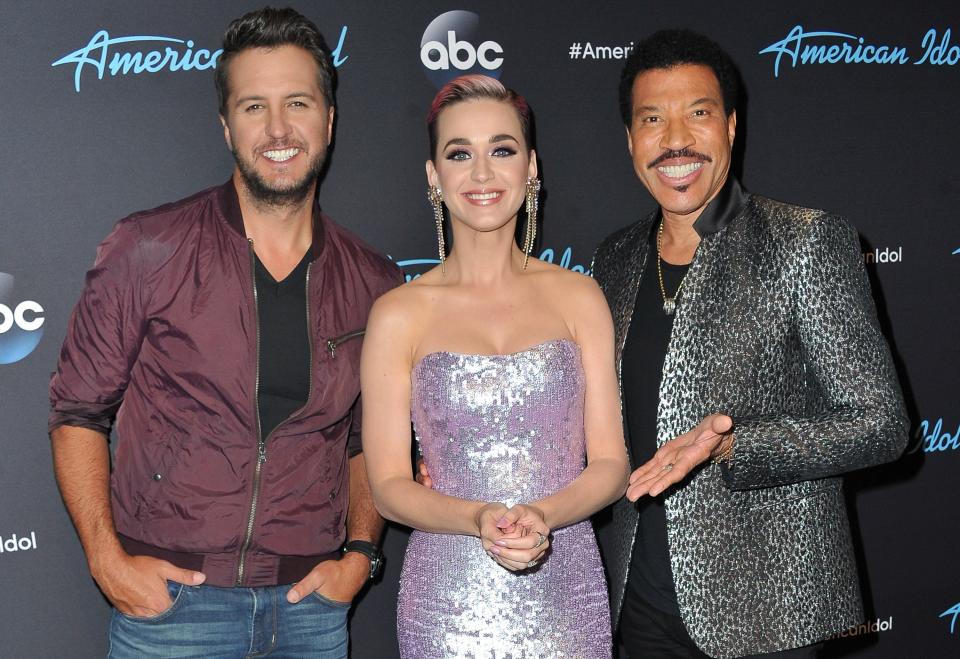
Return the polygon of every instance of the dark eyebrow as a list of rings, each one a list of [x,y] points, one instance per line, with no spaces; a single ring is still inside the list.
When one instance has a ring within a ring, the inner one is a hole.
[[[702,97],[690,103],[690,107],[706,104],[707,105],[719,106],[720,105],[716,99],[709,97]]]
[[[700,105],[709,105],[719,107],[720,103],[715,99],[711,97],[701,97],[690,103],[688,107],[694,107]],[[643,105],[634,107],[634,115],[643,112],[655,112],[661,110],[658,106],[651,105]]]
[[[452,145],[462,145],[466,146],[470,145],[470,141],[465,138],[453,138],[446,143],[443,148],[444,150],[448,147]]]
[[[489,142],[490,144],[505,141],[512,141],[519,144],[519,141],[511,135],[507,134],[498,134],[490,137]],[[462,138],[453,138],[446,143],[443,148],[444,150],[451,145],[459,145],[468,146],[472,143],[469,139],[460,137]]]
[[[235,102],[236,105],[240,105],[252,101],[262,101],[267,100],[267,97],[260,95],[253,94],[238,98]],[[285,99],[300,98],[315,98],[314,94],[307,91],[295,91],[288,94],[284,97]]]

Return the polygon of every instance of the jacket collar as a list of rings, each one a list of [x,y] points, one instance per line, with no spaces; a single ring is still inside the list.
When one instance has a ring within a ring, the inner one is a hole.
[[[709,202],[693,225],[694,230],[698,233],[701,239],[708,235],[719,232],[727,226],[737,217],[746,205],[748,200],[748,195],[734,176],[730,174],[718,194]]]
[[[218,192],[218,198],[221,214],[229,225],[238,235],[246,240],[246,236],[237,192],[232,177],[226,183],[221,186]],[[311,251],[312,255],[312,260],[316,260],[322,252],[325,237],[324,220],[317,197],[314,197],[312,212],[312,222],[313,234]]]
[[[612,306],[617,333],[617,358],[619,362],[632,319],[637,290],[650,254],[650,241],[662,216],[661,209],[657,208],[634,225],[624,237],[625,246],[622,276],[619,287],[621,295]],[[719,232],[725,228],[743,212],[746,207],[750,197],[734,176],[730,175],[719,193],[710,201],[693,225],[702,239]]]

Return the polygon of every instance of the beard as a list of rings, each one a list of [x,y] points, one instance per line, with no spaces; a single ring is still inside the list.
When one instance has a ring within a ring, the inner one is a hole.
[[[273,184],[264,179],[244,157],[240,155],[236,149],[231,149],[239,172],[246,187],[255,202],[267,206],[280,208],[301,205],[305,200],[323,168],[326,155],[326,148],[321,148],[318,152],[309,162],[308,170],[301,179],[286,184]]]

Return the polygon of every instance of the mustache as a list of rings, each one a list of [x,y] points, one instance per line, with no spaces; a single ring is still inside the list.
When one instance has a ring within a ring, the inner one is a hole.
[[[678,150],[666,150],[646,166],[649,168],[653,168],[667,160],[681,158],[693,158],[703,162],[711,163],[712,159],[706,155],[688,148]]]

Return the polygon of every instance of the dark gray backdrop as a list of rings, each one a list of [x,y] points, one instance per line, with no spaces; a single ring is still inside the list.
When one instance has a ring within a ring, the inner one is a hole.
[[[320,197],[326,211],[401,263],[435,255],[422,166],[427,150],[422,118],[436,89],[420,59],[420,42],[429,23],[451,9],[475,12],[479,27],[447,21],[457,37],[475,49],[492,40],[502,51],[501,80],[525,94],[534,109],[546,201],[541,248],[571,266],[586,266],[599,239],[653,207],[633,173],[615,103],[621,48],[660,27],[683,26],[709,33],[739,62],[750,96],[737,130],[743,180],[748,188],[779,199],[841,212],[860,230],[865,250],[882,262],[867,265],[909,401],[917,449],[898,463],[847,479],[872,627],[829,644],[830,655],[879,657],[960,656],[960,630],[952,625],[960,604],[954,502],[960,493],[955,475],[960,457],[960,411],[956,385],[960,228],[956,212],[960,191],[953,161],[960,90],[960,8],[952,1],[906,3],[889,8],[873,2],[691,2],[482,2],[444,3],[300,2],[298,8],[316,21],[335,47],[343,29],[336,145]],[[5,159],[0,180],[0,274],[0,330],[19,306],[21,319],[0,337],[0,657],[103,657],[108,609],[93,583],[52,477],[46,432],[47,386],[69,314],[98,243],[120,216],[178,198],[227,179],[232,163],[222,141],[210,69],[110,74],[114,54],[187,49],[187,44],[136,41],[109,45],[102,79],[96,67],[103,49],[87,51],[76,91],[77,64],[51,64],[87,46],[101,29],[112,38],[155,36],[194,41],[193,49],[215,50],[228,20],[258,5],[246,2],[149,2],[37,0],[28,4],[1,0],[0,150]],[[386,539],[388,562],[383,581],[364,596],[352,617],[353,657],[395,657],[394,601],[406,534],[393,528]],[[780,55],[759,52],[798,33],[804,36],[782,45]],[[425,267],[407,262],[410,276]],[[870,57],[899,63],[867,63]]]

